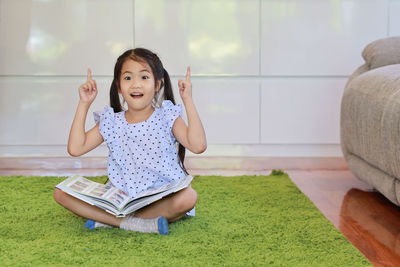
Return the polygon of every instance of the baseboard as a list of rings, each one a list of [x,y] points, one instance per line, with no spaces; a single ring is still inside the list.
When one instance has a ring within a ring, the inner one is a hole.
[[[273,169],[292,170],[349,170],[346,161],[341,157],[200,157],[187,157],[185,160],[185,166],[189,172],[194,175],[198,174],[217,175],[224,173],[228,175],[253,174],[264,174]],[[83,175],[106,175],[107,158],[103,157],[81,157],[77,158],[69,157],[28,157],[24,158],[19,157],[15,158],[0,158],[0,175],[45,175],[66,176],[75,173],[80,173]]]
[[[200,155],[196,155],[187,150],[187,156],[194,157],[273,157],[312,157],[343,157],[340,144],[208,144],[206,151]],[[45,157],[49,158],[54,157],[69,157],[67,150],[67,144],[63,145],[0,145],[0,158],[19,157]],[[108,150],[107,145],[103,144],[88,153],[83,157],[104,157],[108,155]]]

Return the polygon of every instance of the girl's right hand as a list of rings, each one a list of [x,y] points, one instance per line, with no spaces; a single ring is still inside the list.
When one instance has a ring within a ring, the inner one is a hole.
[[[94,100],[96,97],[98,92],[97,87],[96,81],[92,79],[92,74],[90,69],[88,69],[87,80],[87,82],[81,85],[79,88],[80,101],[84,103],[91,104]]]

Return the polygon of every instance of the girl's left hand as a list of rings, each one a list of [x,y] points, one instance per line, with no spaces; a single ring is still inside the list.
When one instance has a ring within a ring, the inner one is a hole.
[[[192,97],[192,89],[191,76],[190,65],[187,69],[186,78],[185,80],[179,80],[178,83],[179,90],[182,100],[184,100]]]

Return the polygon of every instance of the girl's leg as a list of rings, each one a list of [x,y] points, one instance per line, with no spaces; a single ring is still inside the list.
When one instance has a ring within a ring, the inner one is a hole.
[[[188,187],[173,194],[135,212],[134,216],[143,219],[153,219],[162,216],[169,222],[173,222],[178,220],[194,207],[197,201],[197,193],[192,188]],[[78,215],[91,220],[120,228],[122,219],[114,216],[101,209],[86,203],[65,193],[59,189],[55,189],[54,194],[54,198],[56,202]],[[128,223],[126,219],[123,228],[125,229],[127,223],[133,227],[128,226],[129,230],[133,230],[138,228],[142,229],[147,228],[148,222],[132,219]],[[162,221],[156,219],[154,227],[163,234],[168,234],[168,227]],[[138,232],[142,230],[134,230]]]
[[[71,211],[76,214],[85,218],[89,219],[117,227],[121,226],[120,225],[121,219],[114,216],[99,208],[86,203],[76,198],[71,196],[56,188],[54,192],[54,198],[57,203]]]
[[[169,222],[173,222],[178,220],[194,207],[197,201],[197,193],[190,186],[177,192],[154,203],[135,212],[135,217],[146,218],[154,218],[160,216],[165,217]]]
[[[85,226],[91,229],[95,226],[96,222],[121,228],[125,230],[137,231],[142,232],[152,232],[159,233],[163,235],[168,235],[168,224],[166,219],[162,217],[158,216],[154,218],[150,219],[144,219],[136,217],[130,216],[123,218],[118,218],[106,212],[101,209],[86,203],[65,193],[59,189],[55,189],[54,194],[54,198],[59,204],[68,209],[74,213],[85,218],[89,219]]]

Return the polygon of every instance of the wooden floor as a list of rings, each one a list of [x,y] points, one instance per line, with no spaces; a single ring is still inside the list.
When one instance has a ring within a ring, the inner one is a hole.
[[[385,198],[379,193],[375,191],[369,186],[355,178],[353,174],[347,170],[332,171],[318,170],[308,171],[295,170],[287,172],[291,178],[305,195],[307,195],[312,201],[321,211],[343,234],[353,245],[359,249],[374,266],[400,266],[400,209]]]
[[[339,158],[313,158],[309,159],[301,158],[196,158],[187,160],[187,167],[191,174],[210,175],[270,174],[271,169],[282,169],[286,171],[294,182],[300,189],[343,234],[355,247],[359,249],[374,266],[400,266],[400,208],[394,205],[380,194],[364,183],[358,180],[348,169],[343,159]],[[105,159],[88,159],[84,160],[55,158],[43,159],[20,159],[0,159],[0,175],[69,175],[73,173],[84,173],[84,175],[102,175],[106,173],[104,167]]]

